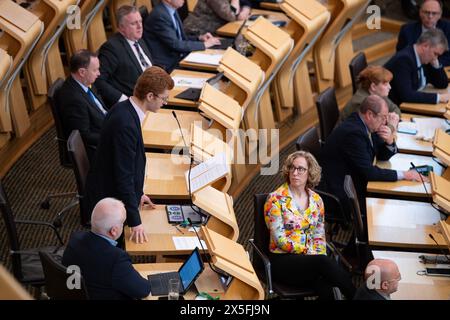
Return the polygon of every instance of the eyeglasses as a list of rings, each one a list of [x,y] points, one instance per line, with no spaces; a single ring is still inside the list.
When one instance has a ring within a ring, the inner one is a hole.
[[[369,109],[374,115],[376,117],[380,117],[384,120],[387,120],[388,115],[379,113],[378,111],[378,113],[371,109]]]
[[[163,103],[167,104],[169,97],[170,96],[162,97],[157,94],[154,94],[154,96],[155,96],[162,100]]]
[[[296,171],[301,175],[305,174],[308,170],[308,168],[300,167],[302,166],[296,167],[292,165],[292,166],[289,167],[289,171],[292,173],[295,173]]]
[[[441,14],[441,12],[427,11],[421,10],[421,13],[426,16],[430,16],[431,17],[436,16],[440,14]]]

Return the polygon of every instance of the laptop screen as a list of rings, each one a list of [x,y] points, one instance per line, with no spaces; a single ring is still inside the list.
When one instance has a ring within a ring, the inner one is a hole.
[[[178,271],[180,279],[182,284],[183,292],[186,292],[203,270],[204,266],[198,248],[195,248],[194,250]]]

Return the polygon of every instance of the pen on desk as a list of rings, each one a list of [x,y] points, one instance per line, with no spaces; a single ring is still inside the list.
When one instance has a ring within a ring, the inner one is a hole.
[[[184,234],[184,232],[177,226],[174,227],[182,234]]]

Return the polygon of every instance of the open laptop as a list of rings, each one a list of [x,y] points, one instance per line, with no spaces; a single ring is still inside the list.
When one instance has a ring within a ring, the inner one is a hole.
[[[204,267],[200,254],[199,249],[195,248],[190,255],[177,272],[160,273],[158,274],[148,275],[148,279],[150,283],[151,291],[151,296],[157,296],[168,295],[168,287],[169,279],[178,278],[180,279],[180,295],[184,295],[189,289],[198,277],[203,271]]]
[[[245,20],[239,28],[238,31],[234,37],[224,38],[220,38],[221,43],[222,44],[213,46],[209,49],[221,49],[225,50],[229,47],[232,46],[234,50],[235,49],[237,48],[237,43],[236,43],[241,37],[241,35],[245,25],[247,24],[247,20]]]
[[[174,97],[176,98],[183,99],[193,101],[198,101],[200,97],[202,89],[203,88],[188,88]],[[215,75],[207,80],[206,82],[211,85],[215,84],[224,76],[223,72],[220,72]]]

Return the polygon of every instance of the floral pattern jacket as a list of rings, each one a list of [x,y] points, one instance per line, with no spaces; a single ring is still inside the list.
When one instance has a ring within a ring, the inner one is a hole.
[[[270,239],[269,250],[273,253],[289,253],[314,255],[319,254],[326,255],[326,243],[324,225],[324,207],[323,202],[320,196],[312,190],[308,189],[309,199],[309,206],[303,211],[298,209],[290,193],[287,182],[269,195],[266,201],[264,208],[265,221],[270,233]]]

